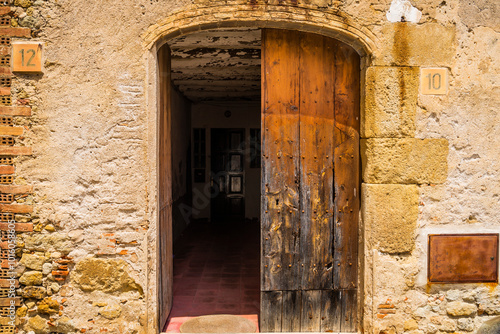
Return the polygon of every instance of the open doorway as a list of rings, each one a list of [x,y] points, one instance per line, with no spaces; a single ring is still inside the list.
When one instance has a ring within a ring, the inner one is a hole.
[[[229,29],[202,32],[180,37],[170,41],[159,51],[159,64],[168,87],[162,92],[169,100],[164,109],[164,130],[170,133],[170,156],[166,155],[163,169],[160,160],[160,174],[170,170],[171,198],[171,221],[159,236],[172,246],[172,260],[166,258],[162,265],[173,267],[173,282],[160,297],[161,303],[168,306],[161,312],[171,312],[160,316],[167,321],[163,329],[168,332],[179,332],[179,326],[190,317],[214,314],[230,314],[241,315],[257,323],[260,306],[260,176],[261,172],[260,117],[260,43],[261,33],[259,29]],[[169,275],[170,268],[164,268],[164,274]],[[164,235],[171,230],[171,237]]]
[[[190,316],[221,313],[246,314],[250,308],[259,316],[260,330],[267,332],[357,332],[359,324],[358,307],[361,297],[358,293],[359,211],[360,158],[359,151],[360,57],[352,47],[329,37],[300,31],[277,29],[238,29],[200,32],[177,38],[159,50],[159,68],[162,73],[159,120],[160,294],[160,324],[164,325],[168,316]],[[259,87],[262,80],[262,100]],[[262,138],[262,149],[257,139]]]

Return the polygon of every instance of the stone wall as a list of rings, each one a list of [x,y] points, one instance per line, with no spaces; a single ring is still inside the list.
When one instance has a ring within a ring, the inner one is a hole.
[[[364,57],[362,128],[362,204],[364,256],[360,276],[364,288],[362,325],[365,333],[474,333],[484,321],[500,314],[499,289],[496,284],[430,285],[425,281],[426,233],[437,228],[443,233],[466,231],[500,231],[497,212],[500,205],[499,121],[499,46],[500,14],[495,0],[428,0],[412,3],[421,14],[418,22],[390,22],[386,15],[392,5],[387,1],[271,0],[112,0],[107,1],[71,0],[1,1],[0,13],[4,26],[0,27],[1,55],[11,53],[5,38],[38,40],[44,43],[44,75],[12,75],[7,66],[0,66],[0,78],[11,78],[11,88],[2,80],[0,114],[13,117],[12,125],[23,132],[1,134],[14,138],[14,146],[1,146],[2,195],[9,199],[1,205],[4,222],[14,215],[18,232],[18,294],[21,298],[15,323],[20,333],[98,333],[157,333],[156,270],[156,66],[154,56],[158,41],[195,30],[243,25],[297,29],[326,34],[353,45]],[[448,95],[423,95],[418,91],[421,67],[446,67],[449,75]]]

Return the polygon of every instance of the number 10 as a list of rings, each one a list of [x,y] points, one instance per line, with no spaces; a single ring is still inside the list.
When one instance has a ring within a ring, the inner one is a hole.
[[[433,75],[432,76],[430,72],[426,77],[428,78],[428,84],[429,90],[433,89],[435,90],[439,90],[441,87],[441,74],[437,73]]]

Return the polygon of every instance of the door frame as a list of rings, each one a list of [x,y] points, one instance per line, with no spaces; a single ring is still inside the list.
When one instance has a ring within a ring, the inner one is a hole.
[[[159,299],[160,271],[160,250],[159,243],[160,239],[158,189],[159,185],[158,164],[159,117],[160,75],[158,67],[158,52],[163,45],[173,38],[195,32],[206,30],[241,27],[246,28],[273,28],[305,31],[334,38],[354,48],[360,56],[361,62],[360,85],[361,93],[360,110],[361,120],[364,115],[364,106],[365,76],[366,68],[371,62],[371,56],[376,48],[377,40],[369,30],[354,23],[354,20],[349,20],[347,14],[332,11],[328,17],[324,15],[325,10],[316,10],[309,8],[295,7],[293,13],[287,10],[287,6],[276,6],[276,12],[281,12],[287,15],[277,18],[271,18],[266,10],[262,8],[262,15],[257,15],[244,19],[246,11],[239,6],[225,4],[222,9],[220,6],[207,7],[202,11],[195,11],[189,6],[172,14],[162,22],[153,25],[143,36],[143,45],[145,49],[145,57],[148,76],[146,80],[147,89],[148,115],[148,142],[147,153],[149,164],[149,177],[147,181],[148,193],[147,206],[147,217],[150,223],[147,233],[147,248],[145,252],[148,265],[146,295],[147,312],[146,317],[147,333],[158,334],[162,329],[159,324],[161,311]],[[363,222],[360,217],[360,229],[358,285],[359,289],[358,302],[359,327],[358,331],[363,332],[363,308],[364,281]],[[304,18],[315,12],[322,16],[313,15],[311,19],[304,21]],[[226,15],[227,19],[221,21],[220,15]]]

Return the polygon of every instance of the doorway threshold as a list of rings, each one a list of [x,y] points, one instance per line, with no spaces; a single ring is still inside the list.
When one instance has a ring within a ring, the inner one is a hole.
[[[164,333],[181,333],[180,330],[180,326],[185,322],[196,317],[192,316],[188,316],[186,317],[172,317],[169,322],[167,327]],[[259,324],[258,315],[256,314],[252,314],[244,315],[238,314],[240,315],[235,315],[246,319],[247,319],[251,321],[255,324],[257,329],[255,333],[259,333]]]

